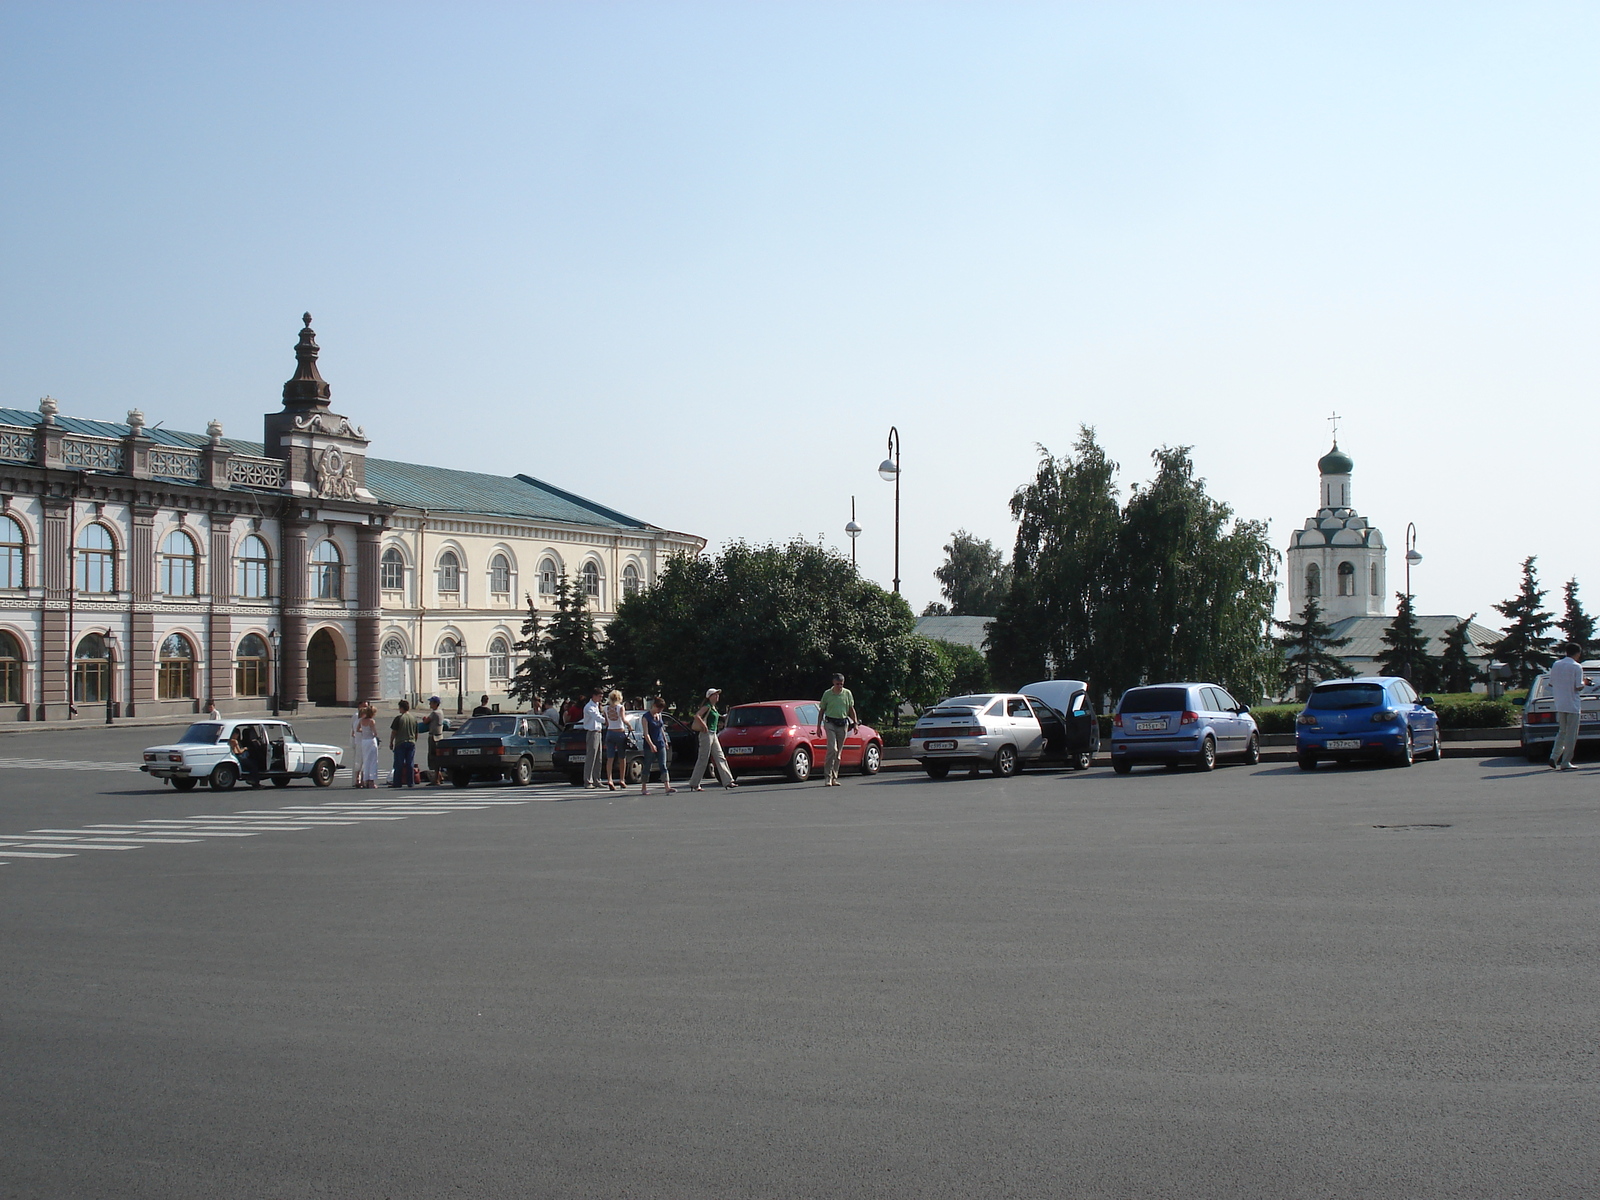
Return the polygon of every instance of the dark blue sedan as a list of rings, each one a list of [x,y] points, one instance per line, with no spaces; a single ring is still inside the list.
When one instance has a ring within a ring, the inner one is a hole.
[[[1345,762],[1357,759],[1382,759],[1407,767],[1418,757],[1438,760],[1442,757],[1437,716],[1430,699],[1419,696],[1404,678],[1383,676],[1327,681],[1314,687],[1296,724],[1296,750],[1301,770],[1313,770],[1324,759]]]

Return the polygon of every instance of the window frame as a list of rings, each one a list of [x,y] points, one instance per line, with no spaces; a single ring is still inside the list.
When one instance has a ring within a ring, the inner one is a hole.
[[[603,600],[603,577],[598,563],[591,559],[583,564],[580,574],[582,581],[582,595],[589,599],[599,602]]]
[[[93,521],[83,527],[74,540],[73,552],[75,559],[73,578],[76,591],[86,595],[116,595],[118,590],[118,547],[116,539],[110,528],[100,521]],[[110,547],[86,546],[83,540],[95,530],[104,535]],[[91,582],[98,582],[109,586],[91,587]]]
[[[0,513],[0,590],[25,590],[27,586],[28,547],[27,532],[20,521],[8,512]],[[16,541],[6,540],[6,527],[8,523],[16,532]]]
[[[489,583],[491,593],[495,595],[509,595],[511,588],[512,569],[509,556],[502,552],[497,552],[491,556],[489,568]]]
[[[271,551],[263,537],[256,533],[250,533],[241,539],[235,555],[235,594],[237,598],[251,600],[271,598]],[[249,554],[251,543],[255,543],[261,550],[261,555]],[[259,583],[259,591],[251,589],[254,583]]]
[[[164,596],[193,597],[199,595],[199,550],[193,537],[182,528],[174,528],[163,539],[159,555],[160,591]],[[170,548],[175,544],[182,544],[188,548],[188,553],[175,552]],[[178,588],[173,587],[173,575],[175,570],[181,573]]]
[[[461,591],[462,566],[460,556],[452,549],[447,548],[441,552],[438,561],[439,592],[448,594],[459,595]]]
[[[156,699],[161,700],[191,700],[196,698],[196,666],[198,651],[193,641],[183,632],[171,632],[164,637],[158,649],[157,680]],[[175,642],[180,642],[190,651],[187,656],[169,655],[167,650]]]
[[[22,704],[23,677],[26,661],[22,640],[8,630],[0,630],[0,704]],[[14,653],[6,653],[8,646],[14,649]]]
[[[510,679],[511,646],[509,640],[502,635],[497,635],[491,639],[488,648],[488,679],[503,681]]]
[[[342,552],[333,538],[325,538],[314,549],[311,564],[312,578],[311,599],[343,601],[343,586],[344,562]],[[324,549],[331,551],[333,558],[322,557]]]
[[[462,642],[451,635],[440,640],[435,658],[436,668],[436,678],[441,682],[457,682],[461,681],[462,657]],[[446,652],[446,647],[450,648],[450,653]]]
[[[391,545],[384,549],[380,557],[380,590],[390,592],[403,592],[405,588],[406,564],[404,553],[397,546]],[[391,568],[395,571],[395,582],[391,585]]]
[[[250,633],[243,636],[235,647],[234,657],[235,673],[235,696],[243,698],[260,698],[271,694],[271,675],[270,646],[267,639],[258,634]],[[244,655],[245,644],[253,639],[259,643],[262,651],[260,655]],[[252,679],[255,690],[250,690]]]

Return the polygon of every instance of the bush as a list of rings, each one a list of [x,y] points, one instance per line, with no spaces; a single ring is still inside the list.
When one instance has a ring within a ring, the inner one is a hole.
[[[1255,719],[1259,732],[1264,735],[1294,733],[1296,719],[1304,706],[1300,704],[1265,706],[1251,709],[1251,714]]]
[[[1506,699],[1490,700],[1480,696],[1469,699],[1457,700],[1442,699],[1435,701],[1441,728],[1449,730],[1499,728],[1515,725],[1520,722],[1520,710]]]
[[[888,729],[876,727],[884,747],[905,747],[909,745],[912,728]]]

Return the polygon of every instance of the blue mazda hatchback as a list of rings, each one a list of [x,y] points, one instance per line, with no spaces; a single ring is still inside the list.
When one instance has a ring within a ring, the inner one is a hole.
[[[1344,762],[1362,758],[1388,760],[1400,766],[1410,766],[1417,756],[1435,760],[1442,758],[1437,716],[1430,699],[1418,696],[1405,678],[1384,676],[1326,681],[1317,685],[1311,692],[1296,725],[1296,745],[1299,768],[1312,771],[1322,759]]]

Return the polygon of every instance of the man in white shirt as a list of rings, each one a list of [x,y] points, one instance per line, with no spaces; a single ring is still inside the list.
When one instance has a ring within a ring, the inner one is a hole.
[[[1558,728],[1549,763],[1552,769],[1571,770],[1578,735],[1581,709],[1581,689],[1590,682],[1584,678],[1580,660],[1582,647],[1570,642],[1563,646],[1564,657],[1552,665],[1549,676]]]
[[[597,684],[583,710],[582,727],[585,731],[586,749],[584,780],[586,788],[599,788],[605,722],[601,709],[601,702],[605,689]]]

